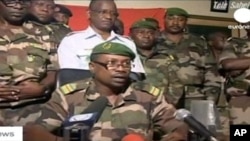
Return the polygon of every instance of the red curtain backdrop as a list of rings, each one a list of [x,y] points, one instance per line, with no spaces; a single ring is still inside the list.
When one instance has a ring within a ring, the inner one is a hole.
[[[129,31],[129,28],[132,24],[135,21],[145,17],[152,17],[158,20],[160,24],[161,27],[163,27],[163,17],[165,13],[165,9],[160,8],[148,9],[126,9],[121,8],[123,9],[119,9],[120,17],[124,23],[125,29],[125,35],[127,35]],[[70,20],[70,22],[69,24],[73,31],[81,30],[85,29],[88,25],[87,12],[87,7],[83,6],[74,6],[68,5],[67,7],[73,12],[73,16]]]

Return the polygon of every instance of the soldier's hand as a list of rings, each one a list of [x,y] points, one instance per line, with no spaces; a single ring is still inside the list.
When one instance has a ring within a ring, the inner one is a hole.
[[[46,89],[45,88],[43,85],[39,84],[39,82],[31,81],[25,81],[21,83],[18,85],[14,87],[20,90],[19,94],[16,96],[20,99],[25,99],[39,97],[43,95]]]
[[[46,129],[39,125],[31,124],[27,124],[29,125],[24,126],[23,131],[23,137],[24,141],[56,141],[56,136],[55,136],[48,131]]]
[[[229,95],[237,97],[238,96],[243,96],[247,94],[247,91],[239,89],[232,87],[231,87],[226,90]]]
[[[9,101],[13,101],[18,100],[18,99],[17,95],[21,92],[20,91],[19,89],[14,87],[10,85],[0,85],[0,99],[4,100],[5,102],[5,100]]]

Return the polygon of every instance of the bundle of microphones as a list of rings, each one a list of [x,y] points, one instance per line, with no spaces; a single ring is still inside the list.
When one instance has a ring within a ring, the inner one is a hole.
[[[82,112],[81,114],[72,116],[67,120],[66,121],[64,125],[64,129],[63,133],[64,141],[89,141],[89,133],[94,124],[98,121],[105,108],[108,103],[108,101],[106,97],[99,97]],[[175,114],[175,118],[178,120],[184,121],[191,129],[193,131],[197,133],[201,136],[203,137],[204,141],[217,141],[214,134],[209,131],[206,127],[193,117],[191,113],[188,110],[184,109],[178,109]],[[144,138],[142,137],[138,134],[129,134],[127,135],[120,140],[122,141],[144,141]]]

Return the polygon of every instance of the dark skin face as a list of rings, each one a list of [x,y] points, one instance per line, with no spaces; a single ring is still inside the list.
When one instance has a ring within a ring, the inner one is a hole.
[[[103,0],[105,1],[97,1],[89,10],[89,19],[92,27],[100,31],[106,32],[110,32],[112,30],[114,23],[117,18],[118,14],[116,6],[114,2],[112,1],[107,1]]]
[[[225,43],[228,37],[227,35],[220,32],[216,32],[218,33],[213,34],[212,38],[211,36],[209,43],[211,47],[212,46],[214,49],[219,50],[223,50]]]
[[[27,13],[27,9],[28,3],[26,3],[23,1],[16,1],[6,0],[3,2],[4,1],[0,1],[0,14],[1,18],[9,23],[14,24],[21,24],[22,20],[23,20]]]
[[[172,34],[176,34],[183,33],[187,23],[187,18],[183,16],[172,15],[168,15],[165,17],[165,21],[164,23],[165,27],[165,31]]]
[[[54,18],[57,22],[62,23],[68,25],[69,21],[69,18],[71,18],[67,15],[63,13],[57,12],[55,12],[53,16],[54,16]]]
[[[51,22],[53,18],[54,10],[55,5],[54,0],[32,0],[31,3],[29,10],[30,14],[36,18],[36,19],[39,23],[43,23],[46,24]]]
[[[125,56],[118,55],[102,54],[103,55],[99,55],[95,60],[90,62],[89,67],[94,76],[94,79],[96,83],[98,83],[103,86],[112,89],[119,89],[127,85],[128,84],[129,76],[131,68],[131,60],[129,57]]]
[[[131,37],[135,43],[137,48],[139,48],[145,50],[151,50],[154,44],[155,40],[155,30],[146,28],[134,28],[136,29],[132,29],[131,36]]]

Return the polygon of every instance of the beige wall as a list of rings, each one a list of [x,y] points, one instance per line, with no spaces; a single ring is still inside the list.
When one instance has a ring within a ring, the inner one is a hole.
[[[229,12],[227,13],[210,12],[210,0],[116,0],[116,5],[117,3],[118,8],[162,8],[175,7],[179,7],[184,9],[188,11],[190,14],[195,15],[210,16],[215,17],[228,18],[232,18],[233,20],[233,14],[236,9],[233,9],[229,8]],[[88,6],[89,2],[89,0],[56,0],[57,3],[64,4],[73,5],[84,6]],[[242,36],[246,33],[243,31],[242,31],[240,32],[240,36]],[[234,0],[236,1],[238,0]]]

